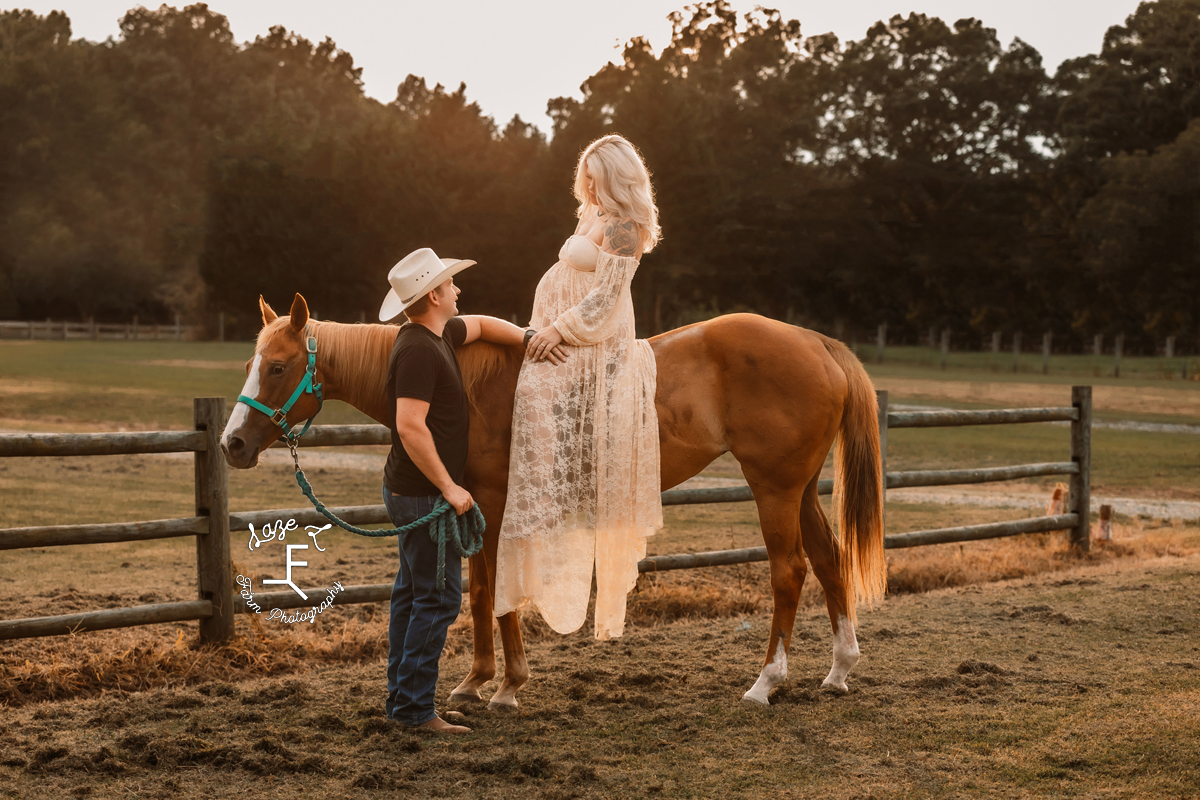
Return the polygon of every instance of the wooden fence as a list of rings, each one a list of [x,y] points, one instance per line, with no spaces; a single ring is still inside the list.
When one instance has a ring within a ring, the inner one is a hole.
[[[195,431],[79,434],[0,434],[0,457],[75,456],[194,452],[196,512],[190,517],[140,522],[42,526],[0,530],[0,550],[194,536],[197,543],[197,599],[67,615],[0,621],[0,640],[55,635],[166,622],[199,620],[201,641],[218,642],[232,635],[234,614],[247,612],[233,585],[229,531],[259,527],[283,519],[295,519],[298,526],[325,524],[325,519],[309,507],[229,513],[228,506],[228,473],[218,442],[225,423],[225,398],[197,398],[194,402]],[[1071,407],[976,411],[888,412],[887,392],[878,392],[881,441],[887,488],[954,485],[1057,475],[1070,476],[1069,513],[981,525],[910,532],[885,537],[885,548],[896,548],[994,538],[1025,533],[1070,530],[1073,546],[1089,549],[1091,387],[1073,387]],[[888,429],[1053,422],[1071,423],[1070,461],[990,468],[893,472],[886,471],[886,442]],[[639,572],[646,572],[767,561],[766,547],[651,557],[639,562]],[[379,425],[314,426],[300,441],[303,447],[389,444],[389,430]],[[752,501],[749,486],[664,491],[663,505]],[[390,596],[391,584],[348,586],[333,599],[337,605],[386,601]],[[390,524],[383,505],[332,508],[333,513],[353,525]],[[313,604],[290,591],[254,594],[260,609],[306,608]],[[821,480],[819,494],[831,494],[833,481]]]
[[[191,341],[203,338],[204,332],[203,326],[193,325],[183,325],[177,316],[175,324],[140,324],[135,316],[130,323],[112,324],[89,322],[75,322],[47,320],[43,321],[0,321],[0,339],[113,340],[160,340]]]

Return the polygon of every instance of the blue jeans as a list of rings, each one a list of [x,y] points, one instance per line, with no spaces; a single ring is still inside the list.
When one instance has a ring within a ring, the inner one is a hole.
[[[456,619],[461,607],[461,559],[451,551],[446,554],[444,591],[437,590],[437,545],[431,541],[425,527],[399,537],[399,567],[392,592],[389,640],[387,716],[409,726],[424,724],[436,716],[434,703],[439,661],[446,641],[448,627]],[[384,502],[393,525],[400,527],[428,514],[440,496],[412,497],[395,495],[385,485],[383,492]]]

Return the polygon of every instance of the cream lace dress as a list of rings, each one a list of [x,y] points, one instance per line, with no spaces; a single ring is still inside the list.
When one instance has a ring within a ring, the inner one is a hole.
[[[637,581],[637,562],[646,555],[646,537],[662,526],[658,429],[655,403],[656,365],[649,342],[635,339],[630,283],[639,261],[606,253],[585,236],[573,235],[563,244],[558,261],[542,278],[536,291],[531,326],[540,329],[553,323],[570,347],[564,364],[524,361],[515,398],[507,504],[499,535],[495,600],[496,616],[533,605],[553,629],[563,634],[577,630],[586,618],[594,564],[597,588],[595,634],[600,640],[622,635],[627,594]]]

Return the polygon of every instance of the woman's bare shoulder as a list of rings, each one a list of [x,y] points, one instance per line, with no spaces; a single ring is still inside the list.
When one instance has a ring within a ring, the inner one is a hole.
[[[617,256],[634,257],[638,255],[640,250],[640,229],[637,223],[631,218],[612,215],[604,221],[601,250]]]

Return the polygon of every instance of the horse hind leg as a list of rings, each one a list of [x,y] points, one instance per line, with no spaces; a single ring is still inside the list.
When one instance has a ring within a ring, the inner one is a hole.
[[[839,567],[837,547],[832,528],[818,500],[817,493],[817,478],[814,478],[805,491],[800,510],[800,526],[804,548],[817,578],[823,587],[833,634],[833,665],[821,688],[839,693],[847,693],[846,677],[859,660],[860,654],[849,606],[849,588],[844,583]]]
[[[759,484],[754,491],[762,530],[769,558],[774,608],[765,662],[757,681],[743,696],[744,702],[768,705],[770,692],[787,678],[787,657],[790,647],[798,600],[807,572],[798,526],[798,506],[796,496],[765,489]]]

